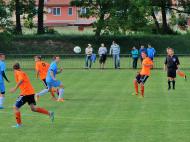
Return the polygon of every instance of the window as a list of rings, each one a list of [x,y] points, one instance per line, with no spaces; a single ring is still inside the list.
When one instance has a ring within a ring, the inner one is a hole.
[[[83,7],[81,7],[80,12],[80,14],[86,14],[87,12],[87,8]]]
[[[71,16],[73,15],[73,9],[74,8],[70,7],[68,9],[68,15]]]
[[[55,8],[53,8],[53,15],[58,16],[62,15],[61,14],[61,8],[57,7]]]

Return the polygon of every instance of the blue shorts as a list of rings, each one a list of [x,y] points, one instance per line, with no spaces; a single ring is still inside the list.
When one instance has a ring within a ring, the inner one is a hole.
[[[0,83],[0,92],[1,94],[5,94],[5,87],[4,83]]]
[[[53,87],[58,87],[62,84],[61,81],[55,80],[57,81],[47,82],[47,86],[49,90],[50,89]]]

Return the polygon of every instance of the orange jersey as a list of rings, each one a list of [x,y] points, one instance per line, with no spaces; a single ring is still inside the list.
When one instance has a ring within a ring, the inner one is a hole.
[[[23,96],[25,96],[35,94],[35,92],[33,86],[32,86],[28,77],[26,73],[20,70],[15,70],[14,72],[16,83],[19,83],[17,82],[23,81],[21,85],[20,84],[19,88],[21,92],[20,95]]]
[[[153,65],[153,61],[148,57],[147,57],[143,60],[142,64],[142,68],[140,73],[141,75],[145,75],[149,76],[150,75],[150,71]]]
[[[40,79],[43,80],[46,78],[47,73],[50,66],[48,63],[41,61],[37,61],[39,62],[36,62],[35,68],[37,72],[39,72]]]

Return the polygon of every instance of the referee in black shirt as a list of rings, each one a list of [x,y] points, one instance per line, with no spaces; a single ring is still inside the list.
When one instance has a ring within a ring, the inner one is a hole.
[[[175,85],[176,71],[178,70],[180,63],[178,58],[175,54],[174,56],[174,50],[172,48],[168,48],[168,54],[165,61],[165,70],[167,70],[168,84],[168,90],[172,89],[171,88],[171,83],[172,81],[173,89],[174,91],[175,89]]]

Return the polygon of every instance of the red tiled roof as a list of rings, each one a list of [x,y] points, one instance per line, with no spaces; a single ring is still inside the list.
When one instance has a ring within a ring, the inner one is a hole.
[[[48,1],[44,4],[47,6],[59,6],[66,5],[70,5],[70,2],[73,0],[46,0]]]

